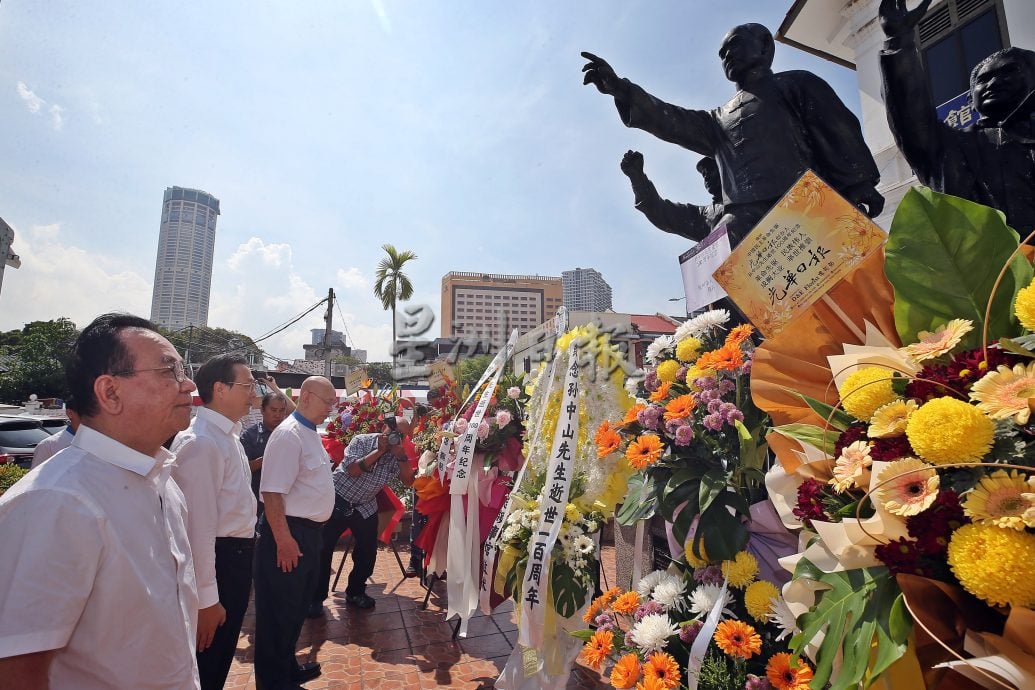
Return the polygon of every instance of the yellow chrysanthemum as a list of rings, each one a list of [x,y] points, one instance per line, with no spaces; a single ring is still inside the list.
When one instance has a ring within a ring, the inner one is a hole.
[[[753,582],[758,572],[758,565],[757,561],[753,555],[745,551],[737,553],[734,560],[730,561],[723,561],[722,566],[722,570],[724,575],[728,576],[730,586],[743,589]]]
[[[888,464],[878,475],[878,487],[875,492],[875,497],[888,512],[901,517],[916,515],[930,507],[936,498],[939,490],[940,481],[937,472],[929,465],[916,458],[905,458]]]
[[[776,586],[765,580],[759,580],[749,585],[745,590],[744,601],[748,613],[757,621],[764,624],[770,619],[774,606],[773,599],[779,597],[780,593]]]
[[[976,523],[962,526],[952,534],[948,548],[948,564],[964,588],[974,595],[992,605],[1032,607],[1035,603],[1035,535],[1026,532],[1000,528],[992,525]]]
[[[989,451],[993,442],[994,422],[974,406],[955,398],[941,397],[930,400],[911,415],[907,423],[906,435],[912,447],[922,459],[934,464],[973,463],[980,461]]]
[[[962,504],[965,514],[975,522],[991,524],[1003,528],[1019,530],[1035,526],[1030,517],[1034,512],[1035,502],[1028,498],[1035,487],[1035,477],[1031,481],[1018,471],[997,470],[981,479],[976,487],[967,493]]]
[[[936,328],[935,332],[920,331],[917,336],[919,342],[900,348],[900,351],[916,362],[926,361],[950,352],[961,341],[963,337],[973,329],[973,322],[963,319],[955,319]]]
[[[892,402],[898,398],[892,387],[893,372],[885,368],[876,366],[863,366],[847,377],[838,389],[843,409],[859,420],[869,422],[872,416],[877,409]]]
[[[571,523],[576,522],[582,518],[582,512],[572,503],[567,503],[565,510],[565,520]]]
[[[1028,286],[1022,289],[1017,293],[1014,307],[1016,316],[1024,328],[1029,331],[1035,331],[1035,280]]]
[[[679,342],[676,347],[675,353],[677,359],[683,362],[689,363],[697,360],[700,355],[703,348],[703,344],[697,337],[687,337]]]
[[[681,366],[676,360],[667,360],[658,365],[656,372],[658,379],[663,382],[674,382]]]
[[[694,384],[697,379],[716,375],[714,371],[700,368],[696,364],[690,366],[685,377],[685,382],[694,392],[701,390]]]
[[[905,433],[906,425],[911,414],[918,409],[918,404],[913,400],[903,400],[899,399],[882,406],[873,412],[867,433],[870,438],[886,438],[899,436]]]
[[[685,557],[688,565],[695,568],[705,567],[711,563],[706,554],[703,542],[700,544],[699,548],[702,558],[698,558],[693,551],[694,538],[689,538],[686,543],[684,549]]]
[[[996,370],[985,375],[972,386],[970,398],[978,403],[976,407],[993,419],[1005,419],[1011,416],[1017,424],[1027,424],[1035,403],[1035,361],[1026,365],[1019,363],[1014,365],[1012,369],[1004,365],[998,366]]]

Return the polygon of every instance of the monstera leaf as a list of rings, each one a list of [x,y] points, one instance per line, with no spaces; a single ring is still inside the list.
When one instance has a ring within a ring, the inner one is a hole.
[[[906,651],[911,624],[905,613],[901,592],[886,568],[880,567],[825,573],[805,558],[796,567],[795,577],[815,580],[829,588],[817,593],[818,603],[798,619],[801,631],[791,639],[791,646],[795,654],[802,655],[806,646],[822,633],[812,687],[817,689],[829,687],[833,690],[856,688],[861,681],[866,688]],[[831,679],[834,662],[840,650],[842,663],[835,678]]]
[[[556,557],[551,564],[551,592],[555,610],[563,617],[567,618],[573,616],[585,603],[589,593],[584,584],[576,576],[576,572]]]
[[[918,186],[908,192],[898,207],[885,248],[885,273],[894,287],[896,328],[903,343],[915,343],[919,330],[934,331],[937,326],[958,318],[974,321],[974,330],[963,339],[962,347],[979,348],[987,304],[997,277],[1009,260],[1009,267],[995,293],[988,326],[989,340],[1015,335],[1021,331],[1014,318],[1012,306],[1016,292],[1033,280],[1032,266],[1023,256],[1009,257],[1020,242],[1017,233],[1008,227],[1002,213],[988,207]]]

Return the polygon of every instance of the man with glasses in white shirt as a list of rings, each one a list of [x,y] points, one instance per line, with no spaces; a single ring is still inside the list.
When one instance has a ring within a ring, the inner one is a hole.
[[[199,687],[195,651],[197,593],[187,536],[184,497],[170,474],[174,456],[161,447],[164,440],[189,426],[193,386],[174,347],[145,319],[124,314],[106,314],[87,326],[73,344],[66,369],[67,383],[81,413],[81,424],[71,445],[29,473],[0,498],[0,540],[6,552],[0,566],[0,688],[26,690],[41,688],[92,690],[119,688],[177,690]]]
[[[233,658],[250,595],[256,513],[256,501],[251,489],[251,475],[247,457],[239,439],[241,431],[240,419],[248,414],[256,397],[255,382],[245,357],[239,354],[222,354],[209,359],[196,373],[195,380],[203,404],[188,429],[178,434],[171,448],[177,457],[172,475],[183,491],[188,509],[188,532],[193,556],[199,596],[197,655],[202,690],[220,690],[224,686]]]
[[[296,410],[273,431],[266,446],[260,490],[265,509],[259,525],[254,574],[256,619],[255,640],[255,677],[257,690],[281,690],[299,688],[298,683],[320,675],[318,663],[298,664],[295,657],[296,646],[316,584],[321,547],[321,530],[334,508],[334,492],[330,461],[316,427],[325,420],[336,403],[336,391],[328,379],[314,375],[303,382]]]

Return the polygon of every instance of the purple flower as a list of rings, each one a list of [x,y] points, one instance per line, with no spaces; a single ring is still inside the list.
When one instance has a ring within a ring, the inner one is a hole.
[[[721,585],[724,579],[721,566],[717,564],[695,568],[693,575],[695,581],[701,584],[706,584]]]
[[[703,627],[703,623],[700,621],[692,621],[692,622],[685,624],[680,628],[679,635],[681,641],[688,645],[692,645]]]
[[[599,614],[594,620],[594,624],[597,626],[598,630],[614,630],[614,620],[612,616],[608,614]]]
[[[721,417],[718,413],[713,413],[705,416],[702,421],[703,425],[709,430],[718,431],[723,427],[723,421]]]
[[[709,391],[715,388],[717,384],[714,377],[705,376],[694,379],[694,386],[701,389],[704,391]]]
[[[638,413],[637,418],[640,425],[647,429],[654,430],[658,430],[662,416],[662,408],[655,405],[649,405]]]
[[[684,381],[686,376],[688,372],[688,367],[684,366],[681,366],[676,375],[676,380],[680,382]]]
[[[767,678],[754,675],[755,674],[748,674],[746,682],[744,686],[744,690],[772,690],[772,686]]]
[[[736,421],[743,422],[744,418],[744,413],[737,409],[733,409],[726,417],[726,422],[731,425]]]
[[[720,414],[721,407],[723,404],[719,399],[715,398],[707,402],[707,409],[709,413],[714,414]]]
[[[665,429],[666,433],[670,436],[674,436],[678,428],[684,424],[686,420],[680,419],[670,419],[665,422]]]
[[[647,615],[665,613],[667,609],[664,604],[656,601],[650,600],[638,607],[634,614],[634,617],[637,622]]]
[[[683,446],[689,445],[694,438],[694,434],[692,426],[684,424],[676,428],[675,437],[676,445]]]
[[[660,384],[660,383],[657,377],[656,370],[652,368],[647,371],[645,375],[643,384],[646,390],[650,392],[655,392]]]
[[[736,383],[732,380],[724,378],[718,382],[717,388],[720,395],[723,395],[732,392],[736,389]]]

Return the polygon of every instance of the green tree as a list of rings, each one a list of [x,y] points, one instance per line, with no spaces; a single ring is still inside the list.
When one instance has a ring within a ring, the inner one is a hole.
[[[474,386],[493,360],[494,355],[485,354],[458,361],[458,381],[461,386]]]
[[[379,387],[390,387],[396,384],[393,374],[393,364],[386,362],[370,362],[363,365],[374,386]]]
[[[176,330],[159,329],[189,363],[196,365],[202,364],[215,355],[226,353],[241,353],[257,362],[261,362],[261,350],[248,335],[218,327],[194,326]]]
[[[403,273],[403,269],[406,263],[417,258],[415,253],[408,250],[399,252],[392,244],[386,244],[382,246],[387,256],[379,262],[375,275],[374,292],[383,305],[383,310],[392,310],[392,363],[394,368],[396,357],[395,351],[396,337],[396,306],[398,301],[405,301],[411,298],[413,293],[413,286],[408,276]]]
[[[17,345],[5,345],[1,349],[7,371],[0,374],[0,401],[16,404],[26,401],[33,392],[39,397],[67,397],[67,391],[64,369],[66,358],[78,333],[76,325],[66,317],[51,321],[36,321],[26,324],[21,331],[21,337]]]

